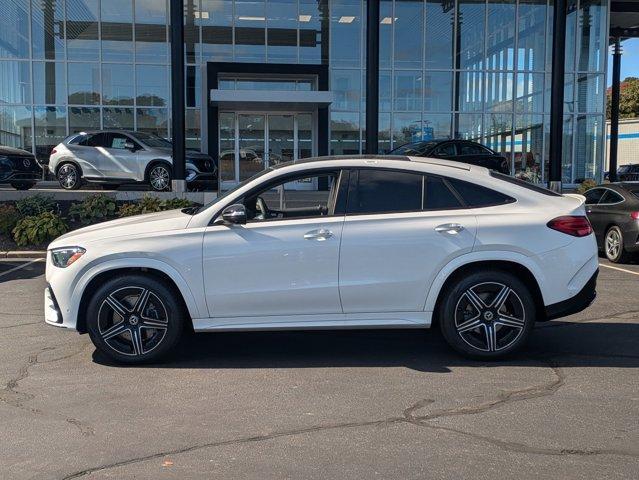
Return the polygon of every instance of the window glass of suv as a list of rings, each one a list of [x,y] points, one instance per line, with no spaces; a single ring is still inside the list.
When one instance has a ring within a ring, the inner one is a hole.
[[[126,135],[119,133],[113,133],[111,136],[110,147],[108,148],[125,150],[126,149],[125,145],[127,142],[132,143],[135,147],[139,148],[139,145]]]
[[[438,210],[458,208],[462,207],[461,202],[444,181],[442,178],[429,176],[426,179],[424,197],[424,209],[431,210]]]
[[[86,137],[79,145],[94,147],[109,147],[109,134],[105,133],[97,133],[95,134],[91,134]]]
[[[586,199],[586,205],[593,205],[599,203],[605,192],[605,190],[601,188],[594,188],[587,191],[584,195]]]
[[[624,201],[624,199],[621,195],[614,191],[610,190],[606,190],[599,203],[602,204],[612,204],[619,203]]]
[[[462,181],[457,179],[449,178],[447,180],[461,197],[467,207],[482,207],[494,205],[501,205],[515,201],[513,198],[485,187],[468,182]]]
[[[501,180],[518,186],[530,190],[549,196],[562,196],[562,195],[551,190],[545,188],[539,185],[527,182],[522,180],[490,169],[489,174],[493,177]]]
[[[422,203],[423,175],[415,173],[376,169],[361,169],[356,176],[355,188],[349,192],[347,210],[348,214],[362,214],[389,213],[413,211],[421,211]]]

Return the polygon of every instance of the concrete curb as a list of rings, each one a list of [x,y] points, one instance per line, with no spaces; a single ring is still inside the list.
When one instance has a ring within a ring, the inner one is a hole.
[[[31,259],[46,258],[46,251],[0,251],[0,259],[4,258],[9,259]]]

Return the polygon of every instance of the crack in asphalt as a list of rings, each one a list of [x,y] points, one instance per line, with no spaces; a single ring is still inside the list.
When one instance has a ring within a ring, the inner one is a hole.
[[[29,369],[33,366],[38,364],[42,365],[64,360],[79,354],[83,351],[86,346],[85,344],[79,350],[50,360],[40,361],[39,356],[44,353],[49,351],[53,351],[61,347],[44,347],[37,352],[28,355],[27,360],[19,369],[17,375],[10,379],[0,391],[0,400],[6,404],[23,410],[33,414],[40,415],[50,416],[54,418],[60,418],[48,414],[39,409],[31,407],[25,405],[26,402],[35,398],[33,394],[17,391],[18,383],[27,378],[30,374]],[[63,420],[78,429],[82,436],[90,436],[94,435],[94,429],[89,425],[75,418],[64,418]]]
[[[40,320],[38,321],[30,322],[18,324],[0,326],[0,330],[4,329],[8,329],[21,327],[39,324],[40,324],[44,323]],[[0,315],[2,315],[1,311]]]
[[[239,445],[324,431],[398,424],[409,424],[466,436],[511,452],[542,455],[613,455],[639,457],[639,451],[634,451],[619,449],[604,449],[542,448],[516,442],[506,441],[495,438],[440,425],[436,425],[431,422],[436,419],[457,416],[476,415],[499,408],[507,404],[554,395],[565,383],[566,375],[555,363],[549,365],[554,377],[551,381],[514,390],[501,391],[495,399],[475,405],[466,405],[459,407],[435,411],[424,415],[415,415],[416,412],[435,403],[435,400],[427,398],[422,399],[406,408],[401,416],[390,417],[382,419],[354,422],[331,423],[272,432],[272,433],[193,445],[146,455],[81,470],[64,476],[61,480],[71,480],[94,473],[130,465],[168,456],[173,456],[204,449],[233,445]]]

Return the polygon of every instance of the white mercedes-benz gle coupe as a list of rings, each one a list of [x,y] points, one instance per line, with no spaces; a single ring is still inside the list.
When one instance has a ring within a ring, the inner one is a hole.
[[[368,156],[357,158],[329,157],[284,164],[263,171],[200,209],[186,209],[126,218],[84,228],[60,237],[49,246],[46,271],[45,318],[49,324],[88,333],[96,348],[117,362],[132,363],[154,361],[174,349],[186,327],[201,331],[366,328],[424,328],[437,325],[452,348],[468,357],[490,359],[510,354],[524,346],[534,323],[578,312],[593,302],[598,268],[597,245],[584,209],[584,198],[577,195],[561,195],[477,166],[426,158]]]

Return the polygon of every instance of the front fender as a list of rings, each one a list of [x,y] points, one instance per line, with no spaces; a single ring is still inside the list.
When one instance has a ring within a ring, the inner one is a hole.
[[[546,302],[546,295],[543,288],[545,277],[539,265],[535,263],[533,258],[517,252],[509,251],[475,251],[457,257],[452,260],[439,271],[431,285],[427,294],[424,310],[430,312],[434,311],[435,305],[440,292],[445,282],[450,276],[454,272],[459,268],[472,263],[488,261],[508,261],[519,264],[527,268],[535,278],[540,288],[545,304]]]
[[[98,263],[88,267],[77,280],[73,288],[70,304],[68,310],[71,318],[76,319],[76,326],[82,296],[88,284],[98,275],[105,272],[122,268],[146,268],[159,271],[165,274],[175,283],[183,298],[191,318],[201,318],[202,307],[196,300],[196,298],[188,284],[180,272],[170,265],[162,261],[150,258],[138,257],[129,257],[131,258],[113,259]]]

